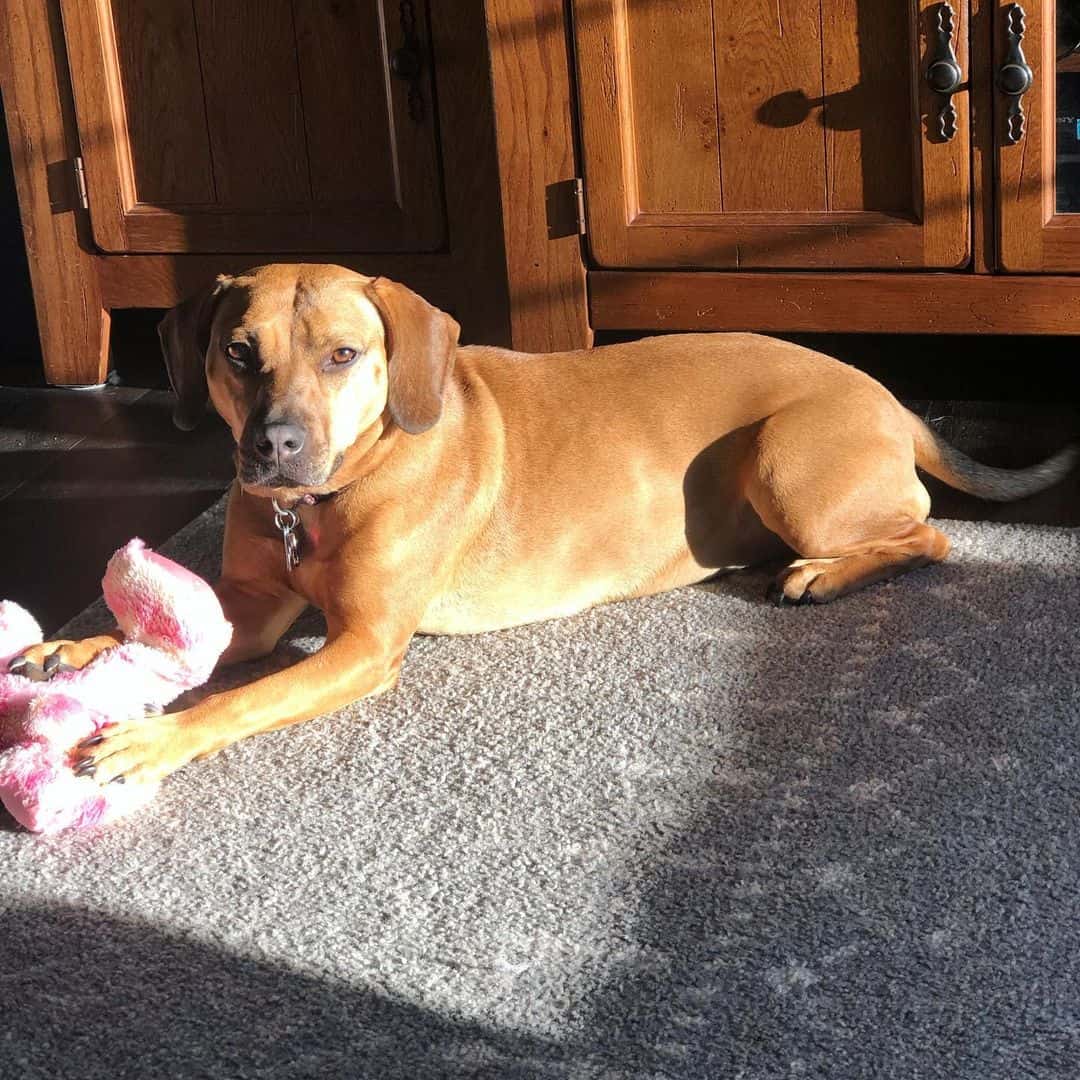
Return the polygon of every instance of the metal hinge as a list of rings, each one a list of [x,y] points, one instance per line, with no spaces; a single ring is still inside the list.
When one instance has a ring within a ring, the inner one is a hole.
[[[81,155],[73,158],[73,169],[75,177],[76,192],[81,206],[84,210],[89,210],[89,204],[85,173],[84,161]]]
[[[89,205],[84,165],[81,155],[73,158],[60,159],[46,165],[46,179],[52,213],[57,214],[81,209],[88,210]]]
[[[586,223],[583,180],[575,177],[568,180],[548,185],[546,189],[546,214],[549,239],[553,239],[576,235],[586,235]]]

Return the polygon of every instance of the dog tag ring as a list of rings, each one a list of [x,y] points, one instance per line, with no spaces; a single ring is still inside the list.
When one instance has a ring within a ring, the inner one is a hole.
[[[297,530],[299,526],[299,519],[295,511],[281,507],[275,498],[272,502],[275,514],[274,519],[275,526],[282,534],[286,569],[289,574],[299,564],[300,558]]]

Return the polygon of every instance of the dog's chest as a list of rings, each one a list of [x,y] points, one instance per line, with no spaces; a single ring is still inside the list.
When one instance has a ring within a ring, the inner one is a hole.
[[[419,632],[427,634],[469,634],[486,632],[523,624],[571,615],[609,599],[598,589],[579,589],[574,594],[543,598],[525,595],[512,591],[493,591],[481,596],[452,592],[443,593],[430,604],[421,622]]]
[[[702,580],[713,571],[703,569],[683,545],[662,559],[623,563],[617,566],[571,567],[556,560],[539,564],[504,568],[501,573],[474,573],[440,594],[429,604],[419,627],[421,634],[473,634],[573,615],[600,604],[662,591]]]

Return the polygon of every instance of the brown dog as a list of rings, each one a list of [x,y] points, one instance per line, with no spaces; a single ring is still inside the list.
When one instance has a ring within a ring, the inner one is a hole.
[[[158,777],[246,736],[298,722],[392,687],[414,633],[475,633],[578,612],[591,605],[658,592],[781,556],[791,560],[773,586],[778,602],[823,602],[946,556],[949,540],[925,522],[930,503],[915,466],[974,495],[1017,498],[1055,482],[1073,462],[1071,450],[1027,471],[981,467],[944,445],[873,378],[799,346],[748,334],[669,336],[574,353],[528,356],[488,347],[457,348],[458,324],[403,286],[327,265],[273,265],[227,279],[170,312],[160,330],[182,427],[195,423],[209,397],[235,436],[237,473],[229,504],[219,596],[235,631],[227,662],[266,655],[307,604],[323,609],[329,630],[324,648],[295,666],[169,715],[116,726],[76,753],[81,767],[103,783],[124,777]],[[81,665],[112,637],[61,647],[63,660]],[[283,530],[296,515],[299,562],[287,569]]]

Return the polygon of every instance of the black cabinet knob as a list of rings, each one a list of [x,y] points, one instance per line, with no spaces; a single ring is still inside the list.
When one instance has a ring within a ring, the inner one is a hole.
[[[390,67],[393,74],[397,77],[406,81],[414,81],[420,73],[422,64],[419,52],[409,48],[399,48],[392,53],[390,59]]]
[[[947,60],[938,60],[929,66],[926,73],[926,78],[931,89],[938,93],[945,94],[952,94],[958,90],[962,81],[962,72],[958,63]]]
[[[1033,74],[1031,68],[1015,63],[1004,65],[998,72],[998,87],[1004,93],[1010,95],[1022,95],[1030,88],[1033,80]]]

